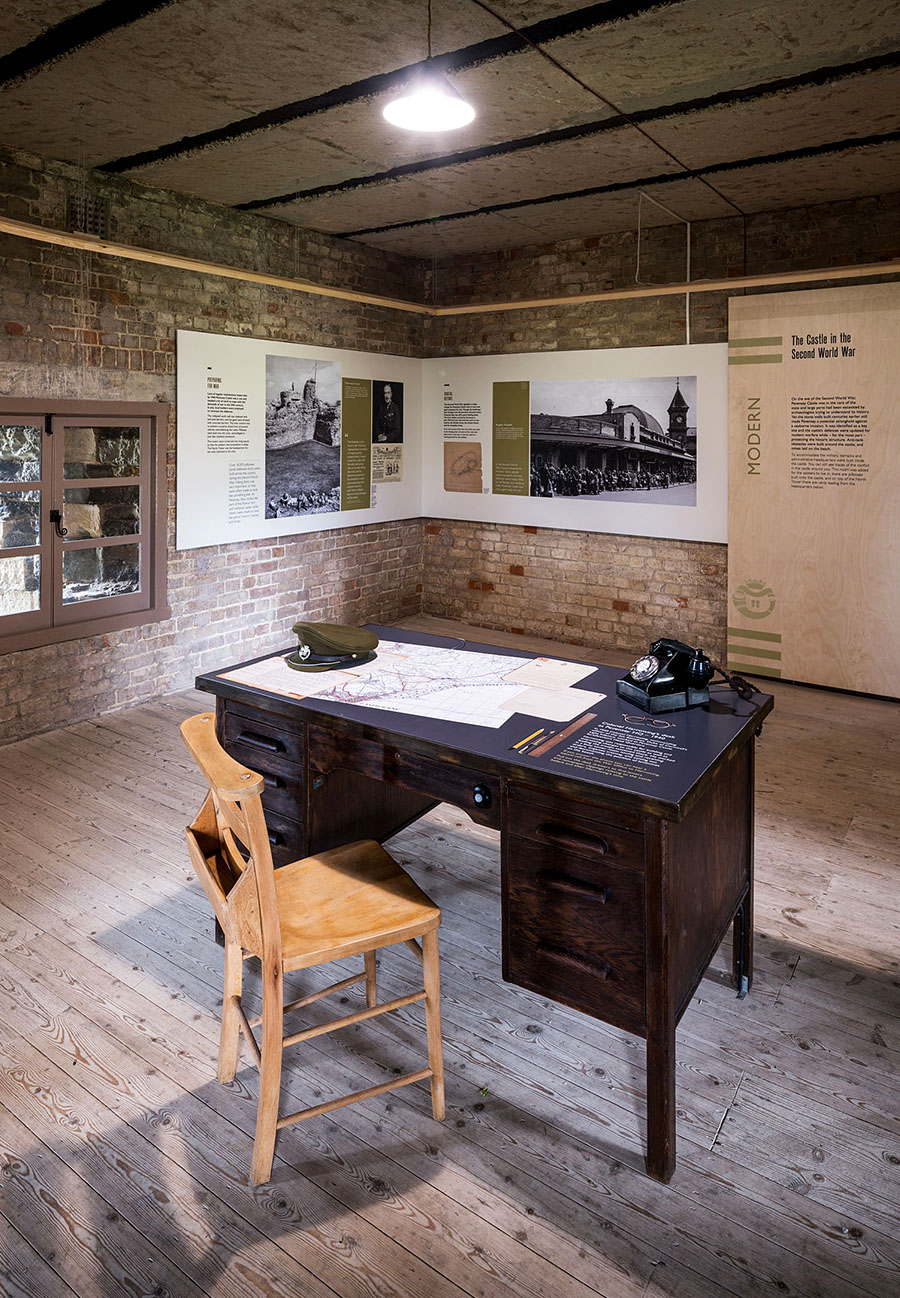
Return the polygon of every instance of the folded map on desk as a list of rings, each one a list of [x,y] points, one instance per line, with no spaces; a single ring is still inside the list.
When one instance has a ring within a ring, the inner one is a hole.
[[[468,724],[498,728],[516,714],[558,721],[570,720],[606,696],[572,687],[572,683],[593,673],[593,666],[552,659],[523,660],[519,657],[389,641],[381,641],[374,661],[349,670],[302,676],[288,667],[281,655],[222,673],[222,678],[296,698],[309,697]]]

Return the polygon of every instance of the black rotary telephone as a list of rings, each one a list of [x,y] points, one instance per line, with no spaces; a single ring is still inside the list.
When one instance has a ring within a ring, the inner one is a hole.
[[[673,639],[662,638],[653,642],[648,651],[633,664],[627,675],[616,682],[616,693],[649,713],[670,712],[709,702],[709,685],[715,671],[714,665],[702,650]]]

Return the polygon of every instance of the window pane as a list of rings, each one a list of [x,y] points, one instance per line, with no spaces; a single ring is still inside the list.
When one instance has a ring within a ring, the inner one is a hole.
[[[7,492],[3,490],[0,494],[0,548],[13,548],[39,545],[40,537],[40,491]]]
[[[0,616],[36,611],[40,608],[40,558],[36,555],[24,557],[0,557]]]
[[[41,428],[29,425],[0,424],[0,481],[13,482],[35,481],[40,479],[41,449]]]
[[[127,545],[65,550],[63,554],[63,605],[139,592],[140,588],[140,545]]]
[[[63,431],[64,439],[64,477],[68,479],[107,477],[133,477],[140,473],[140,428],[133,426],[108,427],[98,426],[66,426]]]
[[[140,487],[136,485],[117,487],[70,488],[64,489],[63,525],[68,531],[68,541],[90,537],[106,537],[135,534],[140,530]]]

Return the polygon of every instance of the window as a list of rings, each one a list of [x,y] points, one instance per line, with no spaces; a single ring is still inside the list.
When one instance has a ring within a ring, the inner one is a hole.
[[[108,403],[12,401],[0,397],[0,652],[126,628],[165,617],[165,434],[168,406],[154,403]]]

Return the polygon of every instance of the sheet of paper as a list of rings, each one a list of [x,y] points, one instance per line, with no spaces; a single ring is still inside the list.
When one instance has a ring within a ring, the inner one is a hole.
[[[510,719],[509,698],[521,692],[521,684],[507,682],[506,676],[521,660],[509,656],[382,641],[372,662],[344,671],[305,673],[290,669],[281,656],[221,674],[224,678],[294,697],[312,697],[441,720],[498,728]]]
[[[557,722],[567,722],[574,719],[606,697],[607,695],[579,689],[564,689],[554,690],[538,688],[529,688],[511,697],[504,706],[513,712]]]
[[[288,667],[283,657],[278,656],[221,673],[220,678],[285,695],[298,698],[304,697],[310,692],[307,686],[307,676]]]
[[[526,686],[531,686],[551,691],[564,690],[592,674],[595,669],[593,665],[539,657],[521,665],[507,675],[506,680]]]
[[[349,685],[352,681],[365,676],[369,668],[374,669],[376,662],[366,663],[347,671],[313,672],[302,672],[290,667],[283,656],[277,656],[222,673],[221,678],[292,697],[299,698],[318,696],[334,690],[338,683]],[[397,659],[393,655],[378,654],[382,670]]]

